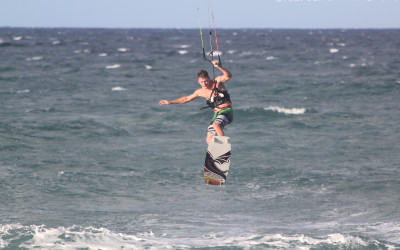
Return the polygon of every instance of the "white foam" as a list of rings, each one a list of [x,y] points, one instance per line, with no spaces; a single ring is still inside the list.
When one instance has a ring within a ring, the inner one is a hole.
[[[260,189],[260,186],[251,182],[251,183],[246,184],[246,187],[253,190],[257,190]]]
[[[267,59],[265,60],[274,60],[279,59],[273,56],[269,56],[265,58]]]
[[[150,65],[145,65],[144,67],[148,70],[152,69],[153,67]]]
[[[100,57],[105,57],[109,55],[106,53],[101,53],[97,55]]]
[[[14,224],[10,225],[0,225],[0,248],[6,248],[10,243],[16,239],[26,239],[17,247],[32,249],[38,248],[43,249],[75,249],[80,248],[91,249],[161,249],[210,248],[220,246],[231,246],[248,249],[263,246],[267,248],[300,249],[322,248],[324,245],[328,248],[362,248],[371,244],[377,246],[382,244],[389,249],[395,249],[390,243],[383,243],[373,239],[366,239],[362,237],[347,235],[338,233],[334,233],[323,236],[313,237],[302,234],[291,235],[275,234],[254,235],[250,234],[242,234],[222,232],[220,233],[216,232],[191,238],[183,236],[178,238],[165,233],[157,235],[150,231],[135,234],[135,235],[114,232],[105,228],[84,227],[80,226],[49,228],[44,225],[39,225],[23,226],[19,224]],[[382,227],[387,228],[387,225],[377,225]],[[398,226],[397,223],[389,226]]]
[[[278,107],[274,106],[269,106],[271,107],[264,108],[264,110],[273,111],[280,113],[289,114],[293,114],[298,115],[303,114],[307,111],[306,110],[305,108],[290,108],[292,109]]]
[[[188,51],[186,50],[178,50],[178,52],[179,54],[184,55],[188,53]]]
[[[41,56],[34,56],[36,57],[32,57],[25,59],[28,61],[36,61],[41,60],[44,58]]]
[[[23,37],[21,36],[16,36],[12,38],[14,39],[12,40],[18,41],[22,40]]]
[[[126,48],[118,48],[117,51],[122,52],[127,52],[131,50],[127,48]]]
[[[338,53],[339,51],[339,49],[335,48],[330,48],[330,53]]]
[[[222,51],[215,51],[214,50],[213,55],[216,56],[220,55],[221,56],[222,55]]]
[[[110,65],[106,66],[106,69],[114,69],[119,68],[122,66],[118,64],[113,64],[115,65]]]
[[[122,87],[116,86],[118,87],[114,87],[113,86],[112,91],[124,91],[127,89]]]
[[[57,228],[46,228],[43,226],[31,226],[30,229],[33,233],[33,238],[20,246],[25,247],[30,249],[40,247],[38,248],[51,249],[55,248],[64,249],[75,249],[79,248],[100,249],[118,249],[122,248],[135,249],[139,246],[137,243],[141,241],[140,237],[118,233],[111,232],[110,230],[103,228],[98,228],[88,227],[84,228],[77,226],[75,226],[68,228],[61,227]],[[74,239],[72,241],[68,239]]]
[[[26,93],[30,93],[30,90],[28,89],[24,89],[26,90],[18,90],[17,93],[20,94]]]
[[[191,45],[183,44],[185,45],[181,45],[178,47],[183,49],[191,47]]]

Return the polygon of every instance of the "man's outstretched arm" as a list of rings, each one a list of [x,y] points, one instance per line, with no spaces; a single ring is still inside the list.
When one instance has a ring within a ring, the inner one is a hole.
[[[196,90],[193,94],[179,98],[175,100],[170,101],[166,100],[160,100],[159,104],[162,106],[164,105],[175,104],[183,104],[191,101],[195,99],[199,98],[199,97]]]

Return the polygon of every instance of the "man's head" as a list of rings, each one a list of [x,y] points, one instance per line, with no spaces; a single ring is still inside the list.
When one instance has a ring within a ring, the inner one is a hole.
[[[198,83],[203,87],[210,87],[212,83],[210,79],[207,71],[202,69],[203,70],[200,70],[197,74],[198,79]]]
[[[205,70],[201,69],[197,74],[197,77],[200,78],[209,78],[208,72]]]

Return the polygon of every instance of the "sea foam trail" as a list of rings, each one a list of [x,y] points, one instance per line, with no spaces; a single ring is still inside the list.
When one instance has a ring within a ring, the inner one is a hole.
[[[285,108],[273,106],[270,106],[263,109],[269,111],[274,111],[280,113],[289,114],[300,115],[305,113],[306,111],[306,109],[304,108]]]

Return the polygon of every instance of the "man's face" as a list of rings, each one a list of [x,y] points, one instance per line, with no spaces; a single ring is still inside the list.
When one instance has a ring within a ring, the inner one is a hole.
[[[207,87],[207,88],[211,86],[211,82],[210,78],[204,77],[206,78],[201,77],[199,78],[198,79],[198,83],[203,87]]]

